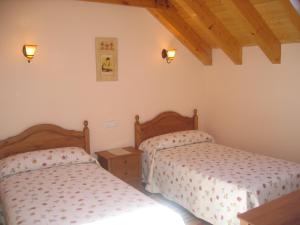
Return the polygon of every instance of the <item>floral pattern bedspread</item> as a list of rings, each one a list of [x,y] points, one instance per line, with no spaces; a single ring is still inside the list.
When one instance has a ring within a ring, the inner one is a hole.
[[[170,224],[177,225],[183,225],[183,222],[179,215],[169,209],[162,206],[109,173],[94,163],[83,163],[74,165],[60,166],[20,173],[3,179],[0,183],[0,192],[7,225],[91,225],[113,225],[124,224],[137,225],[144,224],[151,225],[155,224],[162,225]]]
[[[295,190],[300,188],[300,164],[298,164],[253,153],[243,151],[212,143],[205,142],[165,149],[156,152],[152,163],[153,173],[148,179],[146,190],[153,193],[162,193],[165,197],[178,203],[190,211],[196,216],[205,220],[215,225],[239,225],[237,214],[257,206]],[[144,152],[143,167],[144,174],[149,174],[146,154]]]

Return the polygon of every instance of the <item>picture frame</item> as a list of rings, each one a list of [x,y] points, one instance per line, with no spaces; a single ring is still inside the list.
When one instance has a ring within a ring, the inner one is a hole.
[[[118,59],[117,61],[118,54],[117,56],[118,45],[117,38],[110,38],[96,37],[95,40],[96,63],[96,80],[99,81],[117,81],[118,79]]]

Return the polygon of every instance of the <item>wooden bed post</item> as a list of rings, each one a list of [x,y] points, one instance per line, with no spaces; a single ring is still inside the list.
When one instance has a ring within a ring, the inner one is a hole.
[[[84,139],[86,153],[87,151],[90,155],[90,146],[89,133],[88,122],[86,119],[83,124],[84,126],[83,131]]]
[[[198,120],[197,109],[194,109],[194,113],[193,117],[194,123],[194,129],[197,130],[198,128]]]
[[[136,115],[135,118],[135,148],[138,148],[140,143],[141,143],[141,129],[139,119],[139,115]]]

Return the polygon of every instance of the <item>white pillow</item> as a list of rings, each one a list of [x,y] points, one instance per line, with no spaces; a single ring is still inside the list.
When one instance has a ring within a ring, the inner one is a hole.
[[[77,147],[66,147],[62,148],[58,148],[43,150],[22,153],[10,156],[1,160],[0,161],[0,178],[11,175],[23,172],[56,166],[72,164],[91,162],[95,162],[96,160],[86,153],[84,149]]]
[[[144,150],[152,149],[159,150],[164,149],[181,146],[191,144],[205,142],[214,142],[214,140],[212,136],[202,131],[198,130],[188,130],[186,131],[182,131],[170,133],[150,138],[144,141],[140,144],[139,149]]]

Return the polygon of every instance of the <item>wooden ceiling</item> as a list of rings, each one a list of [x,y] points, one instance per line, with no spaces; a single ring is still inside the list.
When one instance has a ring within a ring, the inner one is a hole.
[[[94,2],[119,4],[123,5],[145,7],[155,17],[183,43],[204,65],[212,65],[212,48],[219,48],[237,65],[242,64],[242,47],[257,45],[269,59],[272,63],[277,64],[281,62],[281,43],[289,43],[300,42],[300,12],[298,11],[300,6],[300,0],[197,0],[83,0]]]

